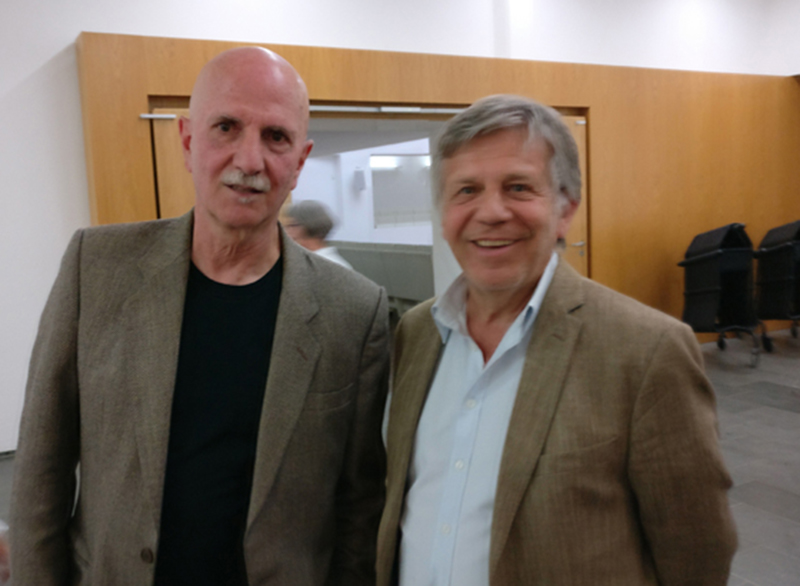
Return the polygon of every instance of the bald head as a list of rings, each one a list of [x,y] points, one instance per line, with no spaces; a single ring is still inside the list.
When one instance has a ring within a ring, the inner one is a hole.
[[[221,53],[206,64],[199,74],[191,97],[189,119],[181,118],[180,129],[186,167],[192,173],[196,193],[195,218],[202,235],[205,220],[227,230],[266,230],[273,233],[277,247],[277,216],[281,205],[296,182],[312,146],[307,137],[309,113],[308,95],[304,83],[295,70],[285,59],[271,51],[256,47],[243,47]]]
[[[195,119],[202,113],[210,97],[217,97],[221,91],[234,92],[239,84],[250,84],[271,86],[275,92],[279,92],[296,103],[299,114],[305,122],[306,130],[309,113],[309,103],[307,90],[304,82],[292,65],[277,53],[261,47],[242,47],[224,51],[212,59],[203,67],[196,80],[190,100],[190,118]]]

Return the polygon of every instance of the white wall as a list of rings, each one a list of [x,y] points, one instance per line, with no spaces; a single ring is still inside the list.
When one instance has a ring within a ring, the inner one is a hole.
[[[510,32],[506,49],[509,57],[544,60],[664,68],[753,73],[760,72],[761,50],[759,45],[766,16],[765,2],[746,0],[616,0],[612,2],[593,2],[586,0],[536,1],[525,0],[508,0]]]
[[[798,35],[798,24],[800,24],[800,2],[796,0],[770,0],[769,5],[768,16],[761,41],[761,59],[759,64],[763,69],[763,73],[774,73],[780,75],[795,75],[800,74],[800,35]]]
[[[370,155],[424,155],[429,153],[429,139],[422,139],[413,141],[349,151],[330,157],[309,158],[297,186],[292,195],[294,204],[307,199],[320,201],[331,209],[339,223],[328,239],[356,242],[369,242],[399,244],[432,244],[432,233],[430,223],[411,225],[385,226],[375,227],[372,194],[372,179],[370,171]],[[354,175],[357,169],[363,170],[366,185],[364,190],[354,189]],[[424,186],[425,191],[429,191],[429,186]]]
[[[303,171],[296,187],[292,193],[292,204],[307,200],[313,200],[321,202],[332,212],[338,224],[329,236],[330,239],[341,239],[335,235],[340,233],[342,228],[340,219],[343,215],[343,208],[340,190],[340,167],[338,154],[321,157],[308,158],[304,166]]]
[[[74,41],[82,30],[102,32],[453,54],[786,75],[800,73],[800,37],[796,33],[800,12],[796,0],[471,0],[337,0],[227,0],[142,0],[135,2],[116,0],[29,0],[0,2],[0,174],[3,186],[3,212],[0,216],[0,308],[0,451],[14,450],[26,368],[38,317],[65,244],[73,230],[89,222]]]

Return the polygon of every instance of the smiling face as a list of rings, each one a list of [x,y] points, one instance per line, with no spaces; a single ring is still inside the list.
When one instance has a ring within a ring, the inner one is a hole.
[[[180,129],[186,167],[192,173],[196,196],[195,213],[196,221],[203,225],[207,222],[226,230],[258,230],[266,226],[274,228],[281,205],[296,183],[312,144],[306,138],[308,115],[308,102],[304,87],[291,66],[275,54],[255,48],[228,51],[209,63],[200,75],[194,89],[190,106],[190,119],[180,119]]]
[[[529,141],[526,129],[505,129],[475,138],[442,162],[441,172],[443,189],[442,210],[443,233],[463,271],[471,293],[530,296],[543,273],[558,239],[565,236],[577,206],[553,192],[549,171],[550,148],[544,140]]]

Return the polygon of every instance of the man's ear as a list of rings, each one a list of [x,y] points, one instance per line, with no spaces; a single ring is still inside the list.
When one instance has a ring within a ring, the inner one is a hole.
[[[558,196],[561,200],[559,207],[560,207],[557,227],[557,237],[560,239],[565,239],[570,227],[575,214],[579,206],[579,202],[575,202],[566,198],[566,194]]]
[[[308,157],[313,147],[313,140],[308,139],[306,142],[299,158],[298,165],[295,172],[292,184],[290,189],[295,189],[301,172]]]
[[[192,173],[191,162],[191,139],[192,135],[191,126],[191,119],[181,116],[178,121],[179,125],[179,131],[181,140],[181,144],[184,158],[184,165],[188,172]]]

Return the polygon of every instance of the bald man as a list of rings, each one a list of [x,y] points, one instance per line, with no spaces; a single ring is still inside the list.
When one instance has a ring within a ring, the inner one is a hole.
[[[32,357],[15,466],[10,539],[14,585],[253,585],[373,585],[376,531],[383,500],[384,457],[380,439],[380,422],[387,384],[387,303],[384,291],[365,278],[305,251],[285,235],[277,220],[281,205],[294,185],[313,144],[307,139],[308,99],[305,86],[293,68],[277,54],[258,48],[240,48],[220,54],[202,69],[192,94],[189,118],[179,121],[186,166],[197,191],[194,210],[182,218],[81,230],[72,238],[44,312]]]

